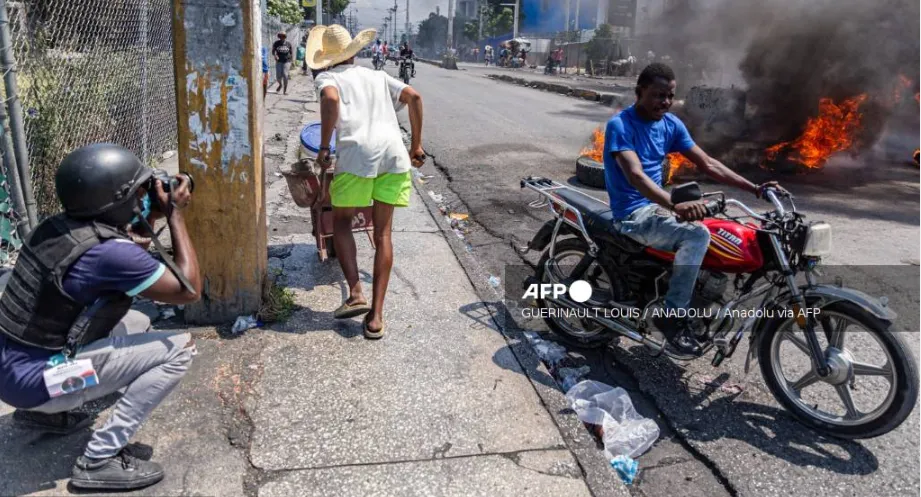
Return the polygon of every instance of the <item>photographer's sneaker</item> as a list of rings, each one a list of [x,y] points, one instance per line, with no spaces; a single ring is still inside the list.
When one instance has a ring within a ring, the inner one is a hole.
[[[92,459],[82,455],[78,458],[73,468],[70,483],[76,488],[102,490],[133,490],[151,486],[164,478],[164,470],[156,463],[142,460],[132,456],[127,450],[123,450],[115,456],[105,459]]]

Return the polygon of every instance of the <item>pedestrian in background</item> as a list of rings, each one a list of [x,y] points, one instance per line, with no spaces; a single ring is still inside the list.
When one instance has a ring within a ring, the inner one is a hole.
[[[276,77],[278,85],[276,92],[283,91],[286,96],[290,73],[291,60],[293,55],[293,48],[290,42],[286,41],[286,32],[280,32],[276,35],[278,39],[274,42],[272,52],[276,62]]]
[[[264,45],[261,49],[262,73],[263,99],[267,98],[266,97],[269,84],[269,74],[268,53],[268,49]]]
[[[324,169],[331,167],[330,148],[333,131],[337,134],[337,149],[335,175],[330,187],[330,198],[333,208],[335,249],[349,288],[349,297],[333,314],[336,319],[346,319],[364,315],[364,336],[372,340],[384,336],[383,304],[393,263],[392,222],[395,207],[408,206],[412,188],[411,166],[420,167],[426,159],[421,144],[423,107],[421,96],[412,88],[382,71],[354,65],[355,54],[375,38],[376,31],[372,29],[361,31],[354,40],[343,26],[333,25],[315,27],[307,48],[307,64],[313,69],[326,71],[318,75],[315,81],[321,100],[321,139],[317,162]],[[372,204],[375,250],[372,300],[369,304],[363,293],[359,277],[356,246],[352,231],[352,222],[358,209]],[[410,152],[405,146],[396,112],[404,106],[408,106],[411,131]]]

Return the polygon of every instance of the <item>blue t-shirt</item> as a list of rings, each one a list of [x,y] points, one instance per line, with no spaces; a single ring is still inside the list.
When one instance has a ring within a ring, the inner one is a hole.
[[[668,153],[688,151],[695,145],[685,125],[674,114],[668,113],[660,120],[644,120],[637,114],[634,106],[630,106],[611,119],[607,124],[605,133],[604,156],[605,180],[614,219],[622,219],[641,207],[653,203],[629,183],[623,171],[615,159],[613,152],[632,151],[636,153],[646,174],[657,184],[662,185],[663,163]]]
[[[269,73],[268,54],[267,48],[263,46],[261,49],[262,73]]]
[[[85,305],[90,305],[103,293],[115,291],[123,292],[132,297],[146,290],[161,277],[166,268],[141,247],[131,241],[115,239],[107,241],[90,249],[73,264],[62,281],[63,290],[75,300]],[[47,360],[56,352],[18,344],[0,332],[0,400],[14,407],[26,409],[36,407],[48,401],[49,397],[44,384],[43,373]]]

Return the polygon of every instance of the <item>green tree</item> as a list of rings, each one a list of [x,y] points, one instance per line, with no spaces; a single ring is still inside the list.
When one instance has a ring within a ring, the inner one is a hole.
[[[595,34],[587,45],[586,50],[587,55],[590,60],[602,60],[612,57],[616,46],[614,38],[614,33],[611,25],[604,24],[595,30]]]
[[[325,10],[327,10],[330,15],[333,16],[339,15],[347,9],[350,3],[350,0],[326,0],[323,5]]]
[[[295,24],[300,23],[303,19],[304,13],[297,0],[267,0],[267,14],[280,18],[282,22],[289,24]]]
[[[420,48],[435,49],[439,47],[443,47],[446,43],[448,21],[447,17],[435,14],[436,13],[430,13],[429,17],[420,23],[417,32],[416,45]]]

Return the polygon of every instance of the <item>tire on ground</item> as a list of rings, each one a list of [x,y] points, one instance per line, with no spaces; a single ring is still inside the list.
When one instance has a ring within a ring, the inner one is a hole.
[[[576,168],[576,178],[584,185],[596,188],[605,188],[604,164],[583,156],[577,159]]]

